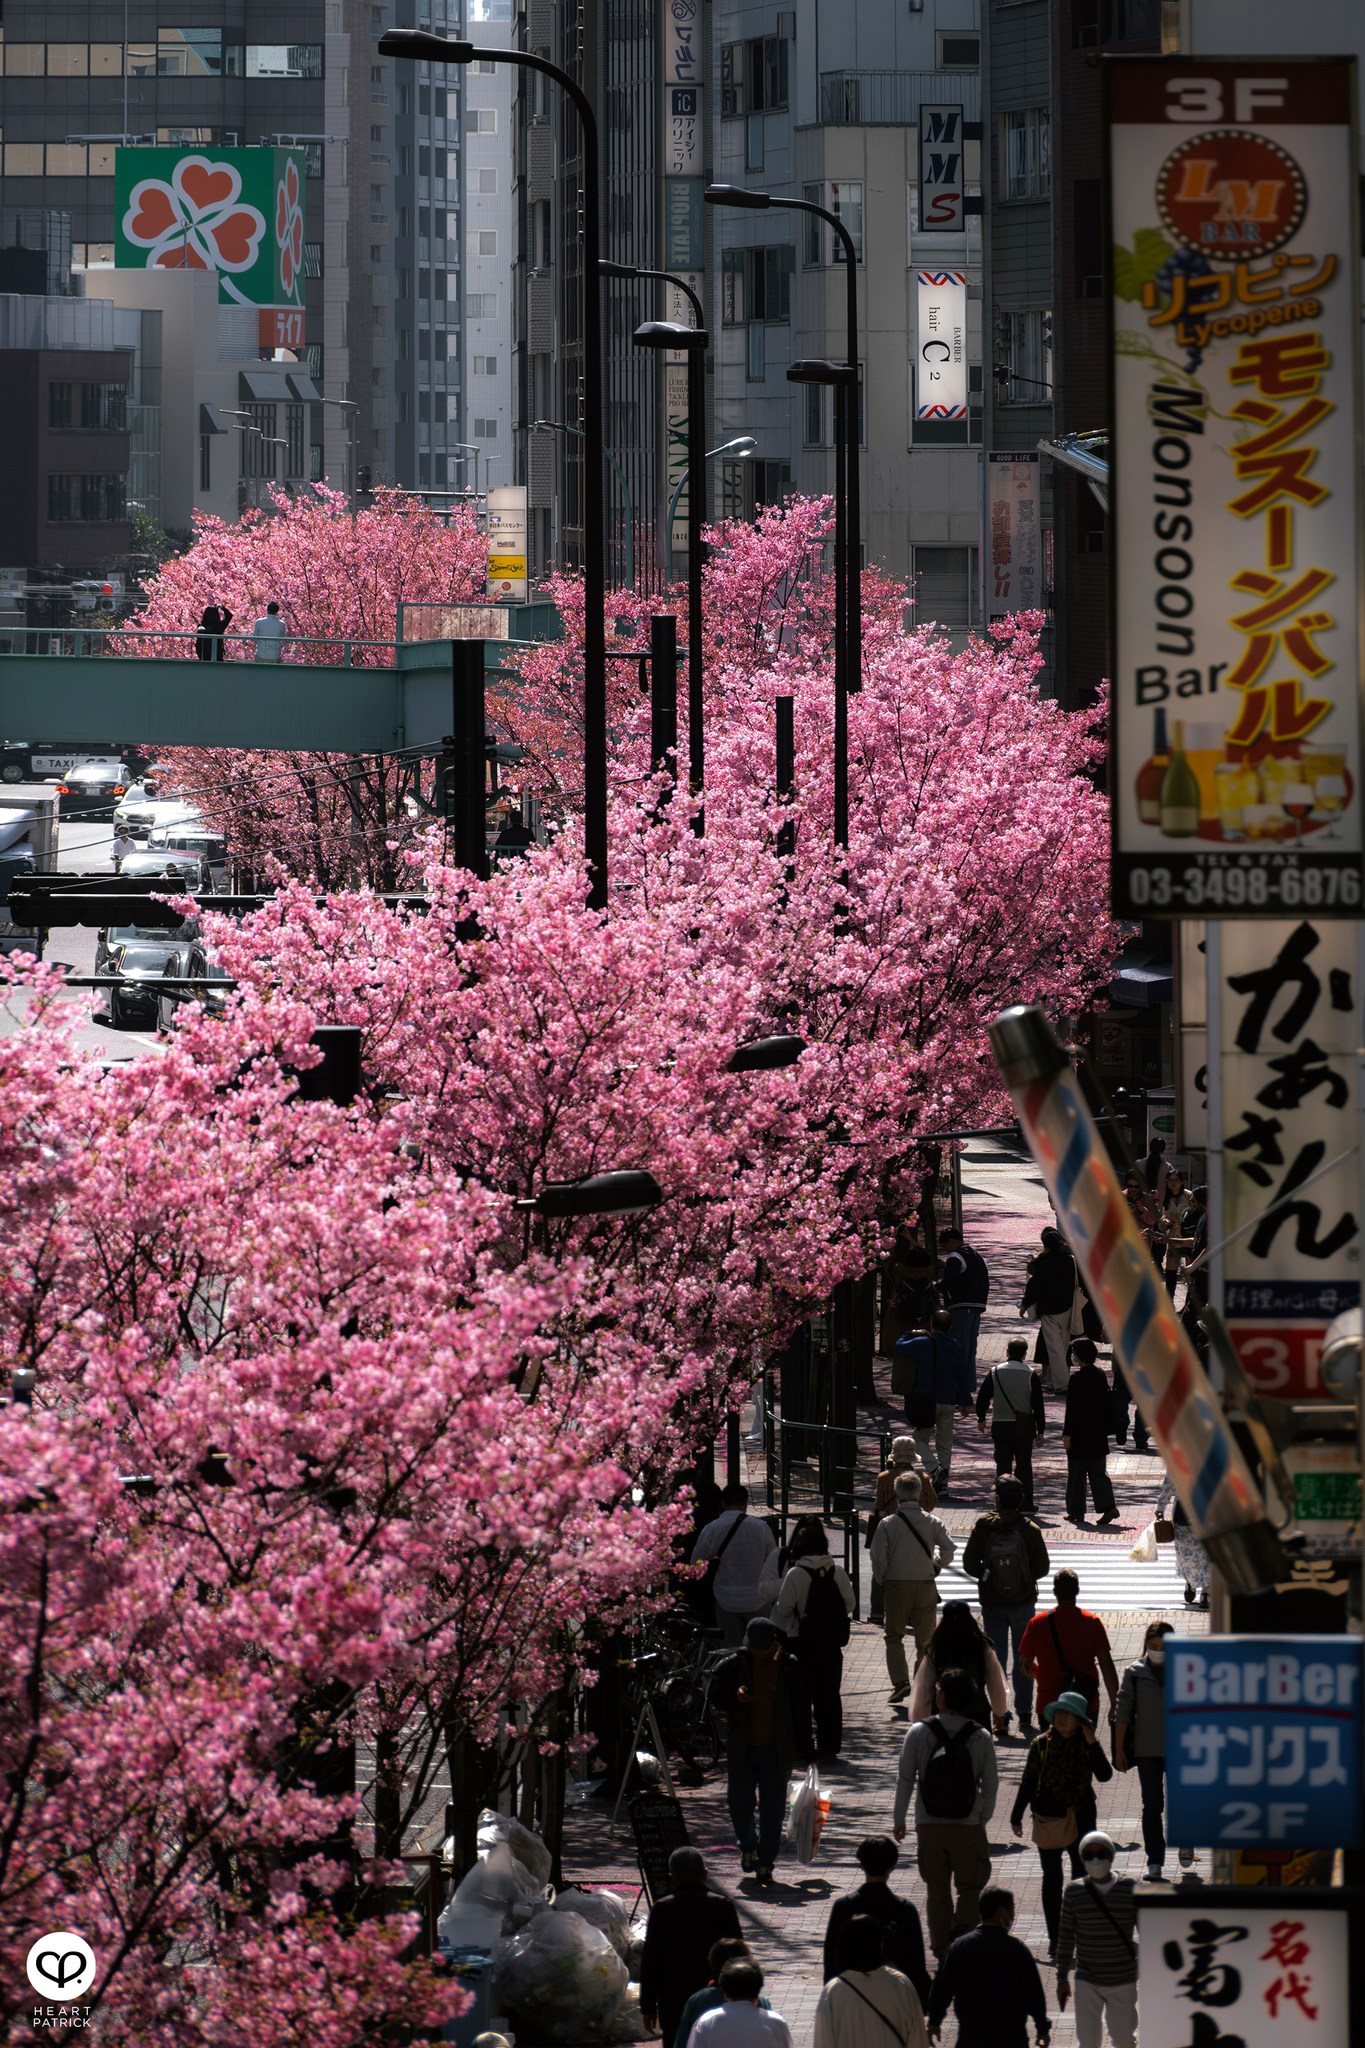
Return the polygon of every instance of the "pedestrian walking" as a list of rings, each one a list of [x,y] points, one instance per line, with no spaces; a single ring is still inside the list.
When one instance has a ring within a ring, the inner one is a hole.
[[[1067,1386],[1063,1425],[1063,1442],[1067,1457],[1066,1519],[1080,1526],[1085,1526],[1086,1487],[1088,1483],[1101,1528],[1113,1526],[1120,1520],[1113,1486],[1107,1472],[1107,1452],[1113,1420],[1113,1396],[1111,1387],[1097,1361],[1096,1346],[1087,1338],[1078,1338],[1071,1343],[1072,1372]]]
[[[859,1846],[855,1857],[865,1876],[862,1884],[833,1903],[824,1942],[824,1977],[826,1981],[838,1970],[838,1938],[855,1916],[868,1916],[881,1928],[884,1960],[913,1984],[923,2005],[927,2005],[930,1989],[920,1915],[913,1902],[892,1890],[889,1880],[900,1859],[897,1845],[889,1835],[866,1837]]]
[[[841,1690],[844,1648],[848,1642],[855,1597],[848,1574],[830,1555],[827,1533],[821,1521],[815,1516],[802,1518],[794,1528],[788,1551],[789,1564],[772,1609],[772,1621],[787,1635],[803,1677],[813,1717],[813,1746],[821,1761],[835,1762],[842,1747]]]
[[[801,1675],[780,1631],[770,1620],[755,1617],[747,1625],[743,1647],[721,1663],[712,1682],[712,1699],[728,1720],[728,1766],[727,1804],[745,1872],[755,1872],[760,1883],[771,1883],[782,1837],[788,1780],[795,1763],[812,1761],[808,1740],[809,1708]]]
[[[1132,1402],[1131,1390],[1117,1353],[1112,1358],[1113,1433],[1117,1444],[1121,1447],[1125,1445],[1127,1439],[1130,1409]],[[1150,1436],[1140,1409],[1133,1405],[1132,1417],[1134,1450],[1140,1453],[1145,1452],[1150,1445]]]
[[[995,1482],[995,1511],[979,1517],[970,1534],[963,1558],[963,1571],[978,1582],[982,1624],[1003,1672],[1009,1665],[1012,1644],[1014,1709],[1020,1734],[1028,1734],[1032,1727],[1033,1683],[1023,1652],[1023,1638],[1036,1613],[1038,1581],[1047,1574],[1051,1563],[1041,1528],[1025,1514],[1022,1485],[1008,1474]],[[1009,1731],[1008,1712],[996,1723],[996,1734],[1004,1737]]]
[[[723,1966],[718,1981],[722,2002],[719,2007],[702,2014],[693,2027],[690,2048],[793,2048],[792,2036],[785,2020],[776,2010],[761,2008],[760,2001],[764,1980],[761,1968],[752,1960],[732,1960]]]
[[[931,1718],[940,1674],[951,1669],[966,1670],[977,1685],[971,1717],[980,1726],[1001,1733],[1008,1721],[1006,1684],[1000,1661],[966,1601],[946,1601],[937,1627],[916,1669],[908,1710],[911,1723]]]
[[[255,621],[253,627],[254,657],[257,662],[279,662],[282,658],[282,652],[287,630],[278,602],[272,601],[267,604],[265,613]]]
[[[884,1959],[882,1927],[867,1915],[854,1916],[841,1931],[836,1959],[837,1971],[825,1984],[815,2010],[814,2048],[890,2048],[891,2035],[906,2048],[928,2048],[922,2002],[915,1985]]]
[[[950,1945],[935,1977],[927,2012],[929,2040],[936,2043],[950,2005],[958,2021],[957,2048],[1028,2048],[1027,2018],[1033,2018],[1037,2048],[1044,2048],[1051,2035],[1045,1992],[1036,1962],[1024,1943],[1010,1933],[1015,1917],[1014,1894],[1003,1887],[987,1886],[980,1895],[981,1924],[956,1938]]]
[[[1006,1342],[1006,1362],[993,1366],[983,1379],[975,1399],[979,1434],[986,1434],[988,1411],[997,1476],[1017,1472],[1026,1512],[1034,1509],[1033,1450],[1044,1442],[1046,1418],[1041,1379],[1028,1364],[1028,1340],[1013,1337]]]
[[[1097,1826],[1095,1783],[1110,1781],[1114,1769],[1095,1735],[1094,1718],[1083,1695],[1065,1690],[1045,1711],[1048,1728],[1030,1746],[1011,1814],[1011,1828],[1021,1838],[1024,1813],[1032,1814],[1032,1838],[1038,1850],[1042,1874],[1042,1899],[1051,1960],[1056,1951],[1063,1886],[1063,1853],[1069,1851],[1072,1877],[1083,1876],[1078,1843]]]
[[[735,1904],[707,1888],[707,1866],[700,1851],[686,1846],[674,1849],[669,1859],[670,1893],[654,1903],[647,1925],[640,1969],[640,2012],[651,2031],[659,2027],[667,2044],[674,2041],[688,1999],[709,1981],[711,1970],[709,1958],[713,1944],[727,1937],[743,1938]]]
[[[900,1226],[891,1252],[883,1266],[881,1280],[879,1351],[889,1359],[900,1336],[922,1329],[934,1305],[935,1262],[924,1243],[919,1224],[910,1221]]]
[[[871,1560],[874,1579],[882,1586],[886,1664],[891,1684],[890,1702],[899,1704],[910,1692],[910,1676],[903,1642],[907,1625],[913,1629],[917,1650],[922,1657],[933,1634],[937,1609],[936,1574],[954,1557],[957,1545],[942,1520],[918,1507],[919,1481],[913,1474],[903,1474],[895,1481],[897,1511],[881,1522],[872,1541]]]
[[[1141,1171],[1134,1169],[1126,1176],[1124,1192],[1126,1200],[1138,1229],[1150,1251],[1159,1215],[1157,1203],[1147,1186]]]
[[[1142,1177],[1146,1187],[1159,1209],[1164,1203],[1167,1183],[1171,1170],[1166,1160],[1166,1141],[1158,1135],[1152,1138],[1142,1166]]]
[[[1053,1575],[1054,1612],[1037,1614],[1026,1628],[1021,1645],[1022,1658],[1037,1686],[1037,1711],[1041,1723],[1047,1706],[1065,1690],[1081,1692],[1093,1716],[1097,1714],[1101,1677],[1109,1696],[1109,1722],[1113,1721],[1118,1688],[1118,1678],[1106,1629],[1100,1617],[1078,1606],[1079,1584],[1076,1572],[1064,1567]]]
[[[125,825],[120,822],[115,826],[111,849],[111,861],[115,874],[120,872],[124,859],[136,851],[136,847]]]
[[[987,1828],[994,1811],[998,1787],[996,1756],[990,1736],[971,1719],[976,1686],[969,1672],[944,1671],[937,1687],[935,1716],[910,1727],[902,1747],[895,1794],[893,1834],[898,1841],[905,1839],[907,1811],[913,1796],[918,1870],[926,1885],[930,1944],[936,1957],[942,1958],[952,1937],[979,1924],[978,1897],[991,1876]]]
[[[975,1392],[977,1346],[980,1327],[989,1292],[989,1270],[983,1257],[966,1242],[960,1229],[947,1228],[940,1235],[939,1242],[944,1254],[939,1286],[940,1297],[949,1314],[951,1335],[960,1345],[967,1360],[971,1390]]]
[[[1041,1249],[1029,1262],[1020,1309],[1021,1316],[1036,1315],[1046,1350],[1051,1392],[1063,1395],[1069,1374],[1068,1348],[1076,1321],[1079,1280],[1077,1264],[1060,1231],[1050,1225],[1041,1232]]]
[[[1137,2019],[1136,1897],[1133,1881],[1113,1878],[1114,1844],[1108,1835],[1096,1829],[1081,1840],[1080,1855],[1086,1876],[1067,1885],[1063,1898],[1056,1958],[1058,2002],[1063,2012],[1071,1995],[1070,1977],[1074,1957],[1076,1973],[1075,2025],[1078,2048],[1101,2048],[1105,2025],[1114,2048],[1135,2048]]]
[[[1154,1881],[1162,1878],[1166,1849],[1164,1821],[1166,1734],[1164,1668],[1166,1655],[1165,1638],[1174,1632],[1171,1624],[1158,1620],[1147,1627],[1142,1658],[1127,1667],[1119,1690],[1114,1723],[1114,1759],[1117,1769],[1137,1768],[1141,1797],[1141,1819],[1147,1879]],[[1194,1849],[1182,1846],[1177,1853],[1180,1866],[1188,1869],[1194,1862]]]
[[[776,1542],[766,1522],[748,1515],[748,1490],[736,1482],[725,1487],[721,1495],[722,1513],[703,1527],[692,1550],[691,1563],[717,1561],[712,1586],[716,1619],[726,1646],[736,1649],[743,1640],[746,1624],[753,1616],[767,1616],[769,1605],[761,1590],[767,1565],[776,1551]]]
[[[1201,1319],[1201,1312],[1208,1304],[1208,1263],[1196,1263],[1207,1258],[1208,1246],[1208,1186],[1202,1183],[1191,1188],[1189,1205],[1182,1223],[1183,1232],[1190,1240],[1182,1266],[1187,1282],[1186,1296],[1181,1311],[1181,1320],[1202,1363],[1207,1361],[1209,1344]]]
[[[225,658],[225,635],[234,615],[228,607],[212,603],[204,608],[199,624],[195,645],[196,657],[203,662],[222,662]]]
[[[1174,1298],[1183,1255],[1191,1246],[1193,1239],[1184,1235],[1184,1217],[1190,1203],[1183,1175],[1172,1166],[1167,1175],[1164,1195],[1160,1204],[1153,1246],[1154,1257],[1159,1256],[1168,1293]]]
[[[1159,1523],[1168,1525],[1173,1535],[1177,1567],[1184,1580],[1184,1599],[1187,1606],[1203,1611],[1209,1607],[1209,1584],[1211,1567],[1208,1553],[1190,1525],[1187,1513],[1175,1490],[1173,1482],[1167,1475],[1158,1493],[1156,1505],[1156,1516]],[[1159,1540],[1167,1540],[1163,1530],[1159,1530]]]
[[[937,1507],[937,1495],[928,1474],[920,1464],[913,1439],[910,1435],[893,1438],[888,1465],[879,1473],[875,1486],[873,1510],[868,1516],[864,1541],[870,1552],[876,1530],[881,1521],[896,1511],[895,1480],[904,1473],[912,1473],[919,1478],[919,1505],[930,1514]],[[881,1584],[873,1577],[869,1618],[875,1621],[883,1619]]]
[[[951,1334],[949,1312],[936,1309],[924,1331],[901,1338],[893,1349],[891,1391],[906,1395],[908,1419],[921,1460],[927,1467],[940,1500],[948,1492],[953,1444],[954,1411],[965,1417],[970,1413],[971,1385],[965,1353]]]
[[[748,1942],[739,1937],[726,1937],[712,1944],[708,1954],[710,1977],[706,1985],[690,1995],[684,2007],[671,2048],[686,2048],[694,2025],[704,2012],[718,2009],[724,2003],[718,1980],[720,1972],[728,1962],[736,1960],[754,1961]],[[771,2010],[770,2001],[765,1994],[760,1994],[758,2002],[761,2009]]]

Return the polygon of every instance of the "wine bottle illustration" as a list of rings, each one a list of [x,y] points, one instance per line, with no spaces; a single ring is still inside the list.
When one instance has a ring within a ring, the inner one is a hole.
[[[1162,783],[1170,762],[1165,708],[1155,710],[1154,723],[1153,754],[1142,764],[1135,781],[1139,815],[1142,823],[1154,826],[1160,825],[1160,802]]]
[[[1185,751],[1185,726],[1183,720],[1173,720],[1172,725],[1172,745],[1170,761],[1162,779],[1159,796],[1159,828],[1164,835],[1177,838],[1195,837],[1198,831],[1200,810],[1199,787]]]

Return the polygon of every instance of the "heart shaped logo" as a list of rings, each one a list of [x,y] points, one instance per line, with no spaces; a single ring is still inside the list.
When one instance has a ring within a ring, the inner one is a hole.
[[[191,161],[179,167],[176,173],[176,180],[182,192],[200,212],[204,212],[215,206],[225,204],[236,196],[237,178],[232,168],[221,166],[213,168],[199,161]]]
[[[37,1955],[36,1964],[39,1973],[59,1989],[74,1981],[85,1971],[85,1959],[81,1952],[74,1950],[63,1952],[44,1950]]]
[[[90,1990],[98,1973],[94,1952],[81,1936],[69,1931],[58,1931],[40,1937],[29,1949],[26,1960],[27,1977],[35,1992],[46,1999],[57,1995],[64,2003],[83,1998]]]
[[[127,232],[134,238],[145,243],[151,243],[175,226],[177,217],[170,195],[164,185],[148,185],[141,194],[137,210],[127,225]]]
[[[251,257],[258,218],[252,211],[238,209],[214,226],[212,237],[222,259],[229,264],[245,264]]]

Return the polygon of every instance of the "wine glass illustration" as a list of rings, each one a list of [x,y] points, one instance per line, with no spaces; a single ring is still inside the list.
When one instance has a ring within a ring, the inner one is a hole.
[[[1289,782],[1284,785],[1281,794],[1281,806],[1289,817],[1295,821],[1295,839],[1301,842],[1304,821],[1309,817],[1314,807],[1315,793],[1312,784],[1301,782]]]
[[[1346,801],[1347,787],[1344,775],[1330,773],[1316,778],[1315,789],[1314,821],[1321,820],[1323,827],[1321,836],[1325,841],[1339,838],[1337,826]]]

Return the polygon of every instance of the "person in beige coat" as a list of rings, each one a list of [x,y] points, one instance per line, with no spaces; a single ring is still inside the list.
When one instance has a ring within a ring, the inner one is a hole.
[[[864,1545],[870,1552],[879,1522],[896,1512],[897,1504],[895,1482],[901,1475],[917,1475],[920,1481],[919,1506],[928,1514],[937,1508],[937,1494],[927,1472],[919,1461],[913,1436],[894,1437],[888,1464],[878,1475],[872,1511],[868,1517]],[[869,1615],[871,1620],[881,1620],[883,1613],[881,1585],[873,1579]]]

